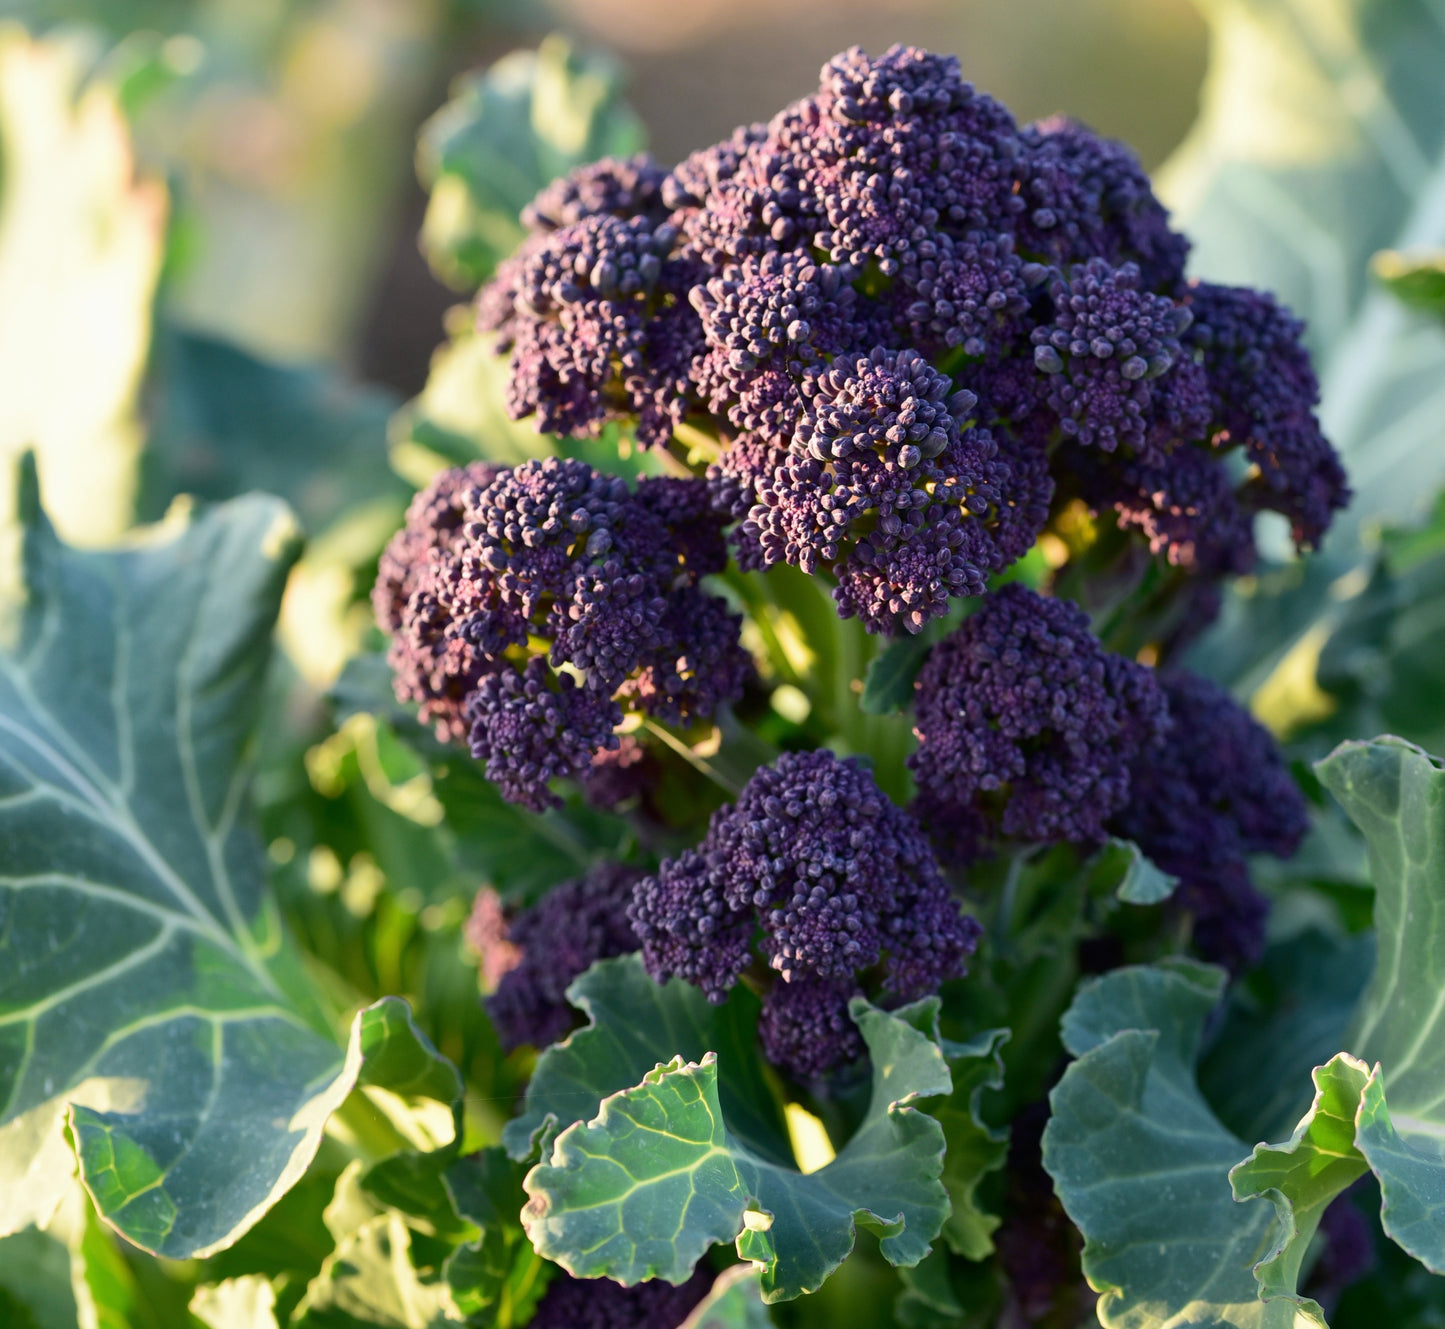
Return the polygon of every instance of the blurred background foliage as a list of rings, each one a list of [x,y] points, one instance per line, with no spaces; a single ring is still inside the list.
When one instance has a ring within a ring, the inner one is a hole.
[[[0,0],[0,489],[20,449],[37,448],[46,503],[67,540],[104,545],[181,503],[264,489],[290,501],[310,539],[288,589],[253,793],[278,895],[339,1015],[383,993],[408,994],[425,1029],[468,1076],[470,1138],[492,1140],[528,1067],[523,1053],[504,1058],[481,1011],[463,923],[480,884],[519,900],[633,845],[625,823],[574,804],[540,818],[503,803],[470,762],[444,751],[393,705],[366,596],[378,556],[413,490],[443,464],[569,451],[618,470],[647,465],[615,437],[581,445],[542,437],[501,411],[502,369],[471,334],[464,301],[521,235],[516,213],[545,182],[581,160],[648,147],[667,164],[810,90],[823,60],[845,46],[910,41],[959,54],[966,74],[1026,119],[1064,111],[1135,147],[1195,241],[1199,273],[1276,289],[1308,319],[1325,391],[1323,414],[1355,478],[1360,500],[1312,566],[1282,556],[1244,584],[1193,663],[1231,684],[1306,762],[1340,739],[1392,730],[1436,750],[1445,747],[1445,416],[1445,23],[1421,24],[1431,0],[1144,0],[457,0]],[[775,669],[749,723],[770,742],[849,743],[846,722],[896,731],[900,772],[907,720],[858,715],[850,700],[873,646],[802,592],[790,600],[785,569],[779,603],[749,603]],[[190,1285],[277,1267],[267,1249],[289,1252],[294,1306],[329,1246],[320,1216],[341,1163],[323,1157],[314,1176],[231,1252],[187,1270],[119,1256],[132,1327],[181,1324]],[[1321,927],[1341,946],[1370,922],[1361,848],[1321,796],[1317,830],[1298,860],[1269,878],[1279,944]],[[1044,1060],[1074,975],[1055,963],[1073,945],[1074,916],[1013,937],[1020,978],[1057,991],[1038,1006]],[[892,1288],[862,1259],[829,1284],[828,1296],[886,1310]],[[66,1256],[56,1238],[0,1247],[0,1321],[15,1273]],[[1300,994],[1286,984],[1239,995],[1231,1020],[1265,1022]],[[42,1328],[76,1322],[74,1303],[49,1310],[39,1292],[21,1307]],[[718,797],[704,779],[671,797]],[[824,668],[806,642],[832,642]]]

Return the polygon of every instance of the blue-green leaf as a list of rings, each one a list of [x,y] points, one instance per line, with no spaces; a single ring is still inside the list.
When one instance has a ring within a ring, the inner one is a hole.
[[[208,1253],[233,1242],[300,1176],[318,1147],[327,1118],[365,1072],[368,1056],[391,1067],[396,1041],[414,1037],[404,1005],[392,998],[358,1016],[346,1054],[333,1040],[264,887],[261,853],[246,820],[246,762],[280,593],[297,548],[294,524],[282,504],[261,497],[238,500],[173,531],[115,553],[81,554],[59,543],[42,514],[32,466],[21,479],[27,601],[0,665],[0,917],[0,1230],[13,1231],[52,1212],[76,1165],[102,1216],[138,1246],[180,1258]]]
[[[512,1329],[527,1322],[556,1269],[534,1251],[521,1224],[521,1212],[527,1200],[522,1184],[527,1168],[511,1160],[500,1146],[493,1146],[455,1162],[446,1172],[446,1185],[457,1213],[480,1230],[479,1238],[460,1247],[447,1258],[443,1272],[458,1310],[469,1317],[486,1317],[484,1322],[498,1329]]]
[[[1238,1329],[1265,1329],[1309,1323],[1277,1304],[1260,1302],[1250,1268],[1268,1246],[1275,1223],[1267,1206],[1237,1206],[1231,1198],[1227,1173],[1241,1153],[1241,1141],[1221,1125],[1195,1084],[1194,1067],[1206,1019],[1220,996],[1223,973],[1188,962],[1121,969],[1083,986],[1063,1022],[1064,1045],[1076,1058],[1050,1096],[1053,1114],[1044,1135],[1043,1160],[1066,1211],[1084,1235],[1083,1269],[1092,1287],[1101,1293],[1097,1315],[1105,1329],[1178,1329],[1184,1326],[1234,1326]]]
[[[575,1123],[557,1137],[547,1159],[528,1174],[524,1223],[538,1251],[580,1277],[608,1276],[629,1285],[654,1276],[681,1283],[708,1247],[735,1238],[739,1256],[759,1264],[764,1301],[788,1300],[817,1289],[850,1253],[859,1224],[878,1236],[881,1254],[893,1265],[916,1265],[928,1252],[948,1215],[948,1196],[940,1181],[945,1143],[941,1125],[912,1103],[951,1091],[951,1077],[936,1035],[936,998],[891,1014],[878,1010],[859,997],[850,1008],[869,1049],[874,1079],[867,1115],[833,1161],[808,1176],[758,1156],[731,1133],[717,1089],[721,1056],[710,1051],[696,1064],[679,1056],[650,1070],[639,1084],[608,1097],[594,1120]]]

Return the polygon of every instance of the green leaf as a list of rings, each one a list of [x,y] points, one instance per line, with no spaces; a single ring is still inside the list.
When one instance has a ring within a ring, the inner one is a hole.
[[[1111,839],[1091,863],[1096,891],[1098,881],[1118,881],[1113,893],[1122,902],[1141,906],[1157,904],[1168,898],[1178,885],[1177,879],[1165,873],[1151,862],[1133,841]]]
[[[707,1295],[694,1309],[678,1329],[771,1329],[773,1320],[762,1298],[760,1278],[757,1270],[747,1265],[737,1265],[726,1270],[717,1277]]]
[[[141,439],[135,406],[151,340],[152,309],[163,255],[168,205],[163,183],[140,176],[125,121],[113,89],[86,76],[94,55],[81,40],[35,40],[13,24],[0,33],[0,134],[5,144],[0,199],[0,286],[6,293],[0,312],[0,513],[14,512],[13,469],[22,449],[36,449],[57,525],[69,539],[91,544],[117,538],[132,522]]]
[[[71,1274],[71,1255],[64,1242],[47,1232],[32,1227],[0,1240],[0,1321],[10,1329],[73,1329],[80,1323]]]
[[[1440,762],[1402,740],[1386,737],[1366,743],[1344,743],[1316,767],[1319,777],[1367,839],[1375,898],[1377,966],[1345,1045],[1363,1060],[1382,1064],[1394,1113],[1426,1120],[1438,1111],[1445,1084],[1445,1003],[1440,1002],[1442,958],[1445,954],[1445,899],[1439,887],[1445,876],[1445,773]]]
[[[1384,1231],[1434,1272],[1445,1272],[1445,1007],[1440,966],[1445,955],[1445,903],[1439,884],[1445,877],[1445,771],[1439,762],[1401,739],[1384,738],[1368,743],[1345,743],[1316,767],[1322,781],[1366,837],[1376,891],[1375,924],[1379,940],[1377,966],[1345,1044],[1374,1069],[1360,1091],[1355,1145],[1381,1181]]]
[[[603,1099],[638,1084],[653,1068],[678,1056],[699,1064],[710,1050],[722,1060],[721,1102],[731,1133],[757,1155],[778,1164],[791,1165],[792,1153],[781,1114],[762,1074],[755,1036],[759,1000],[744,986],[735,987],[723,1005],[712,1005],[698,989],[678,979],[660,986],[647,975],[637,954],[597,962],[568,988],[568,1000],[588,1017],[589,1024],[542,1053],[526,1094],[523,1113],[506,1125],[501,1139],[514,1160],[528,1159],[546,1135],[595,1115]]]
[[[431,197],[422,229],[422,247],[439,278],[461,289],[476,288],[524,237],[518,215],[541,188],[576,165],[610,155],[628,155],[641,149],[645,135],[640,120],[621,98],[619,69],[604,56],[579,54],[561,35],[546,38],[536,52],[513,52],[483,72],[459,79],[451,100],[423,126],[418,147],[418,172]]]
[[[287,500],[309,533],[319,533],[343,515],[378,499],[398,512],[407,500],[409,489],[390,468],[387,452],[387,423],[398,404],[386,390],[349,384],[333,371],[268,363],[225,341],[198,333],[163,327],[156,349],[156,368],[140,510],[142,519],[159,519],[177,493],[221,501],[257,489]]]
[[[537,1251],[581,1278],[608,1276],[628,1286],[656,1276],[680,1285],[711,1246],[732,1240],[743,1228],[749,1193],[730,1146],[717,1093],[716,1056],[709,1051],[698,1065],[679,1056],[647,1073],[639,1085],[604,1099],[598,1116],[590,1123],[575,1123],[557,1138],[549,1160],[532,1169],[524,1183],[530,1197],[522,1220]]]
[[[1383,250],[1374,255],[1371,265],[1374,275],[1402,302],[1408,306],[1445,318],[1445,248],[1429,252],[1408,254],[1393,250]]]
[[[1301,1264],[1309,1244],[1328,1205],[1367,1170],[1365,1163],[1355,1146],[1356,1112],[1369,1077],[1368,1067],[1345,1053],[1312,1072],[1316,1090],[1314,1102],[1288,1142],[1282,1145],[1257,1145],[1250,1158],[1231,1169],[1230,1180],[1236,1201],[1264,1197],[1273,1203],[1279,1223],[1272,1246],[1254,1267],[1262,1298],[1293,1302],[1323,1325],[1325,1315],[1317,1303],[1296,1293]]]
[[[336,1238],[336,1248],[311,1282],[291,1321],[300,1329],[430,1329],[462,1321],[445,1282],[438,1277],[423,1277],[413,1263],[413,1234],[399,1213],[392,1210],[377,1211],[360,1187],[360,1163],[353,1163],[337,1184],[336,1196],[327,1211],[327,1222]]]
[[[513,420],[506,409],[505,396],[509,375],[508,358],[497,354],[492,336],[475,332],[470,318],[452,330],[451,337],[434,352],[424,390],[396,414],[389,429],[395,463],[419,487],[442,465],[457,466],[482,457],[511,466],[555,452],[557,440],[538,431],[535,419]]]
[[[939,1124],[912,1103],[951,1090],[951,1078],[935,1033],[938,1001],[929,999],[890,1015],[856,997],[850,1008],[870,1051],[874,1081],[867,1115],[831,1163],[807,1176],[754,1155],[729,1129],[718,1093],[719,1054],[710,1051],[697,1063],[678,1056],[648,1072],[639,1084],[608,1097],[592,1122],[576,1122],[557,1137],[548,1159],[529,1172],[525,1184],[530,1200],[522,1218],[536,1249],[579,1277],[609,1276],[629,1286],[654,1275],[681,1283],[708,1247],[735,1238],[740,1257],[761,1264],[764,1301],[789,1300],[819,1287],[850,1253],[859,1223],[879,1237],[882,1256],[894,1265],[916,1265],[927,1253],[948,1215],[948,1198],[940,1181],[945,1137]]]
[[[1324,589],[1359,563],[1368,524],[1416,518],[1445,480],[1445,451],[1439,447],[1439,422],[1445,409],[1445,327],[1369,278],[1369,260],[1382,248],[1412,253],[1445,248],[1445,102],[1438,96],[1439,70],[1445,66],[1445,20],[1433,0],[1399,0],[1384,7],[1369,0],[1198,0],[1210,27],[1212,56],[1196,127],[1160,176],[1160,188],[1194,245],[1191,269],[1204,277],[1272,290],[1306,320],[1322,383],[1322,424],[1345,459],[1356,496],[1311,564],[1270,571],[1230,598],[1225,616],[1194,654],[1211,673],[1251,693],[1298,642],[1307,653],[1310,629],[1339,611]]]
[[[951,1211],[942,1232],[950,1250],[971,1260],[983,1260],[993,1252],[992,1234],[1001,1220],[979,1207],[976,1192],[985,1175],[1004,1166],[1008,1150],[1008,1131],[991,1129],[980,1116],[983,1092],[1000,1089],[1004,1083],[1003,1061],[999,1050],[1010,1036],[1007,1029],[992,1029],[965,1043],[943,1042],[943,1049],[952,1077],[952,1092],[946,1102],[926,1105],[926,1110],[943,1127],[946,1149],[942,1179],[949,1196]]]
[[[1053,1114],[1043,1137],[1043,1159],[1063,1206],[1084,1236],[1083,1268],[1091,1286],[1101,1293],[1097,1316],[1105,1329],[1174,1329],[1188,1325],[1265,1329],[1309,1323],[1283,1302],[1261,1303],[1250,1268],[1269,1244],[1275,1223],[1268,1207],[1234,1205],[1226,1176],[1244,1146],[1218,1120],[1198,1090],[1193,1073],[1204,1025],[1223,988],[1223,972],[1182,960],[1162,966],[1123,968],[1082,986],[1063,1023],[1064,1044],[1076,1058],[1050,1096]]]
[[[0,833],[6,846],[0,929],[0,1230],[12,1231],[53,1212],[76,1167],[104,1219],[142,1248],[180,1258],[206,1254],[233,1242],[304,1172],[328,1119],[373,1058],[389,1068],[395,1039],[415,1034],[394,998],[358,1015],[345,1056],[332,1040],[264,888],[260,850],[247,824],[245,759],[270,651],[269,633],[297,540],[284,506],[262,498],[241,499],[141,545],[106,554],[81,554],[59,543],[41,512],[33,466],[21,479],[28,599],[10,650],[0,660]]]
[[[912,704],[915,679],[924,662],[933,643],[931,637],[920,634],[898,639],[890,644],[868,664],[859,706],[868,715],[883,715],[907,710]]]
[[[556,1269],[533,1250],[519,1219],[527,1198],[522,1184],[527,1168],[511,1160],[500,1146],[493,1146],[454,1163],[446,1172],[446,1185],[458,1214],[481,1230],[479,1239],[459,1247],[447,1260],[443,1271],[458,1311],[470,1317],[485,1317],[484,1322],[498,1329],[510,1329],[527,1323]]]
[[[1275,1140],[1288,1134],[1310,1104],[1310,1074],[1345,1044],[1345,1032],[1373,967],[1373,936],[1337,938],[1313,929],[1269,947],[1260,965],[1230,987],[1223,1019],[1199,1067],[1201,1088],[1224,1124],[1243,1141]],[[1261,1065],[1271,1069],[1266,1083],[1258,1076]]]
[[[275,1329],[275,1293],[270,1281],[259,1275],[249,1275],[198,1288],[190,1304],[190,1312],[210,1329]]]

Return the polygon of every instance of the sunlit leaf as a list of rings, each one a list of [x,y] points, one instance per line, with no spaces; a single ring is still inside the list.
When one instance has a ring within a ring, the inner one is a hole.
[[[529,1085],[522,1113],[506,1125],[502,1139],[513,1159],[526,1159],[547,1135],[594,1116],[602,1100],[639,1083],[647,1072],[677,1056],[699,1063],[710,1050],[724,1061],[720,1098],[732,1132],[756,1153],[777,1163],[791,1163],[792,1156],[781,1115],[762,1075],[754,1040],[759,1001],[746,987],[736,987],[722,1005],[710,1004],[700,990],[676,978],[663,986],[652,981],[636,954],[597,962],[568,988],[568,1000],[588,1017],[589,1024],[543,1052]]]
[[[1383,6],[1367,0],[1198,0],[1211,29],[1212,55],[1198,122],[1161,177],[1161,187],[1195,246],[1191,269],[1204,277],[1273,290],[1306,320],[1321,374],[1324,430],[1342,452],[1357,495],[1311,564],[1267,574],[1245,594],[1233,596],[1220,628],[1200,645],[1196,658],[1210,671],[1251,692],[1320,618],[1325,588],[1362,559],[1361,537],[1370,522],[1416,520],[1445,480],[1441,422],[1445,409],[1445,324],[1407,305],[1369,275],[1370,256],[1386,248],[1410,253],[1445,248],[1445,103],[1437,93],[1445,55],[1445,16],[1432,0],[1402,0]]]
[[[759,1272],[745,1265],[737,1265],[720,1274],[704,1299],[694,1309],[678,1329],[768,1329],[774,1322],[762,1299]]]
[[[0,659],[0,768],[6,873],[0,884],[0,964],[6,1020],[0,1035],[0,1225],[9,1232],[52,1212],[76,1167],[103,1217],[139,1247],[179,1257],[209,1253],[236,1239],[299,1177],[317,1149],[327,1118],[373,1062],[391,1068],[400,1043],[418,1038],[401,1001],[389,999],[357,1016],[346,1053],[334,1043],[264,888],[259,847],[246,821],[246,751],[259,702],[277,604],[296,546],[294,523],[274,499],[240,499],[149,542],[109,554],[81,554],[59,543],[41,511],[32,468],[21,483],[28,599],[11,650]]]
[[[1233,1326],[1237,1329],[1267,1329],[1315,1323],[1296,1307],[1260,1302],[1251,1268],[1268,1246],[1275,1222],[1268,1206],[1236,1206],[1231,1197],[1227,1173],[1240,1156],[1242,1142],[1222,1126],[1197,1088],[1194,1069],[1205,1024],[1222,991],[1223,972],[1188,961],[1165,966],[1122,968],[1083,986],[1063,1022],[1064,1045],[1076,1058],[1050,1096],[1052,1115],[1043,1138],[1043,1158],[1064,1208],[1084,1236],[1083,1268],[1091,1286],[1101,1293],[1097,1314],[1104,1329],[1182,1329],[1186,1326]]]
[[[1427,253],[1408,254],[1393,250],[1384,250],[1374,255],[1371,265],[1374,275],[1405,305],[1445,318],[1445,248]]]
[[[431,196],[422,232],[422,246],[439,277],[458,288],[475,288],[523,237],[519,214],[539,189],[579,163],[638,151],[645,139],[641,122],[620,97],[620,73],[607,58],[579,53],[560,35],[546,38],[536,51],[513,52],[485,71],[460,79],[449,102],[424,125],[418,147],[418,171]]]
[[[852,1250],[858,1225],[877,1235],[882,1256],[894,1265],[915,1265],[927,1254],[948,1215],[948,1199],[940,1180],[945,1139],[938,1123],[913,1103],[951,1090],[951,1079],[936,1033],[936,999],[889,1014],[856,997],[850,1009],[869,1049],[873,1079],[868,1113],[831,1163],[806,1175],[758,1156],[731,1133],[718,1089],[723,1054],[709,1050],[698,1063],[679,1056],[650,1070],[638,1084],[604,1099],[596,1118],[566,1128],[524,1182],[530,1199],[522,1218],[535,1247],[578,1277],[607,1276],[629,1285],[654,1276],[681,1283],[710,1246],[735,1239],[739,1256],[761,1264],[764,1301],[790,1300],[820,1287]]]
[[[14,464],[22,449],[35,448],[57,526],[70,540],[93,545],[114,538],[131,524],[141,433],[136,418],[136,398],[150,345],[152,309],[165,237],[167,195],[161,182],[140,176],[116,93],[102,81],[86,81],[87,56],[82,44],[33,40],[16,26],[0,30],[0,146],[5,168],[0,185],[0,372],[0,512],[12,513]]]

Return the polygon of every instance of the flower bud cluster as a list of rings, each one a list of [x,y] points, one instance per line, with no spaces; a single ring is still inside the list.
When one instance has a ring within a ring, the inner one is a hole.
[[[712,513],[702,481],[644,478],[636,490],[577,461],[551,458],[518,466],[449,472],[414,504],[408,525],[387,550],[376,594],[379,620],[393,635],[391,654],[399,698],[419,701],[444,738],[468,737],[473,752],[508,799],[539,809],[557,801],[548,784],[557,777],[582,779],[598,753],[616,748],[624,708],[684,726],[738,697],[750,666],[738,640],[740,620],[698,583],[725,563],[720,519]]]
[[[764,1004],[764,1045],[777,1064],[810,1076],[856,1054],[857,1036],[845,1006],[867,976],[895,998],[916,998],[959,973],[980,932],[954,901],[920,829],[909,815],[886,798],[862,764],[822,751],[786,754],[754,775],[735,803],[715,813],[702,845],[668,861],[636,887],[631,917],[648,971],[659,981],[681,976],[720,1002],[751,962],[756,933],[758,954],[778,976]],[[812,1046],[807,1031],[824,1041]]]
[[[1251,518],[1262,508],[1285,514],[1300,545],[1316,543],[1349,494],[1343,472],[1313,413],[1318,396],[1297,320],[1258,292],[1185,280],[1187,250],[1130,150],[1063,118],[1020,127],[1004,106],[970,86],[953,58],[899,45],[874,58],[854,47],[825,64],[816,93],[666,170],[643,158],[596,163],[545,189],[526,214],[533,234],[478,299],[478,322],[511,357],[508,408],[550,432],[583,434],[628,419],[642,447],[665,446],[682,425],[714,433],[724,449],[709,473],[720,509],[735,522],[736,557],[748,569],[783,561],[833,579],[840,609],[879,633],[915,631],[957,599],[983,594],[989,575],[1026,552],[1051,518],[1078,499],[1201,584],[1252,568],[1256,555]],[[952,413],[888,453],[875,444],[899,425],[904,399],[870,401],[856,367],[876,351],[905,379],[921,365],[975,395],[966,412],[925,391],[914,399],[925,414],[941,403]],[[838,442],[867,433],[877,457],[838,455]],[[1252,467],[1244,477],[1226,455],[1239,448]],[[944,451],[955,433],[968,444],[961,459]],[[1191,595],[1200,618],[1218,595]]]

